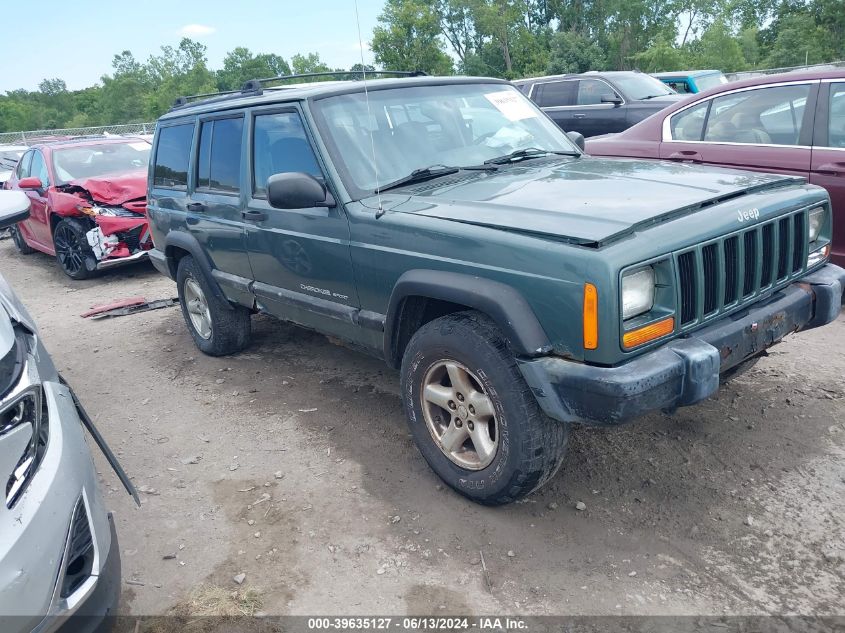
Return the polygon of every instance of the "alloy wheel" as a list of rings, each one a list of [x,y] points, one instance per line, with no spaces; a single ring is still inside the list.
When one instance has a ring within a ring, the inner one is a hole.
[[[192,325],[197,333],[202,339],[207,340],[211,337],[212,331],[211,319],[209,307],[203,291],[198,282],[194,278],[190,277],[186,279],[184,287],[184,300]]]
[[[82,244],[78,236],[68,224],[61,223],[57,228],[54,235],[54,245],[60,263],[64,270],[71,276],[78,274],[85,265],[85,248],[87,245]]]
[[[462,364],[452,360],[445,359],[436,362],[429,368],[424,377],[421,392],[422,408],[426,424],[432,437],[445,456],[460,467],[470,470],[481,470],[489,466],[497,454],[499,443],[499,431],[493,403],[475,374]]]

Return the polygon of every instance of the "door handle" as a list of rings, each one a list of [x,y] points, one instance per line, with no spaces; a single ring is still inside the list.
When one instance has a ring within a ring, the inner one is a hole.
[[[837,176],[845,176],[845,163],[827,163],[819,166],[814,170],[818,173],[826,175]]]
[[[191,202],[187,204],[187,210],[191,212],[205,212],[207,208],[205,204],[201,202]]]
[[[675,152],[669,155],[668,159],[679,161],[699,162],[702,160],[701,156],[698,151],[688,150],[680,150],[682,151]]]
[[[586,114],[584,113],[574,113],[573,116],[574,119],[582,119],[586,118]]]
[[[267,219],[267,214],[261,211],[249,210],[242,212],[242,216],[244,220],[251,221],[263,221]]]

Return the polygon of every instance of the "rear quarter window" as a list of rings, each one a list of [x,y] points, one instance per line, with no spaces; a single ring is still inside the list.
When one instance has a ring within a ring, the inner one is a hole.
[[[188,123],[160,128],[158,142],[154,161],[153,186],[183,189],[187,187],[189,166],[194,127],[194,123]]]

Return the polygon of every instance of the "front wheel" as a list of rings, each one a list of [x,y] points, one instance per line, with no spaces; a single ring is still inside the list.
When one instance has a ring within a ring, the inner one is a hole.
[[[183,316],[189,331],[196,345],[203,353],[213,356],[228,355],[242,350],[248,345],[251,332],[250,312],[244,307],[230,304],[225,300],[215,295],[208,281],[191,256],[186,254],[179,262],[177,273],[177,287]]]
[[[401,373],[403,399],[412,434],[420,451],[433,470],[453,489],[474,501],[487,505],[499,505],[514,501],[538,489],[554,475],[562,463],[568,438],[568,426],[545,416],[522,376],[502,334],[493,321],[481,313],[470,311],[444,316],[426,324],[414,334],[404,354]]]
[[[86,279],[93,276],[97,269],[97,260],[87,240],[86,234],[87,230],[84,224],[79,219],[68,217],[59,221],[54,229],[53,240],[57,260],[64,273],[73,279],[78,280]]]

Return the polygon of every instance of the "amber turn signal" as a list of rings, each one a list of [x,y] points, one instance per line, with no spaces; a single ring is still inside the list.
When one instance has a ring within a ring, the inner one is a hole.
[[[674,330],[675,322],[673,317],[669,317],[660,321],[626,332],[623,336],[623,344],[625,348],[629,349],[640,346],[644,344],[672,333]]]
[[[584,287],[583,310],[583,344],[585,349],[597,349],[598,345],[598,307],[597,288],[592,284],[586,282]]]

